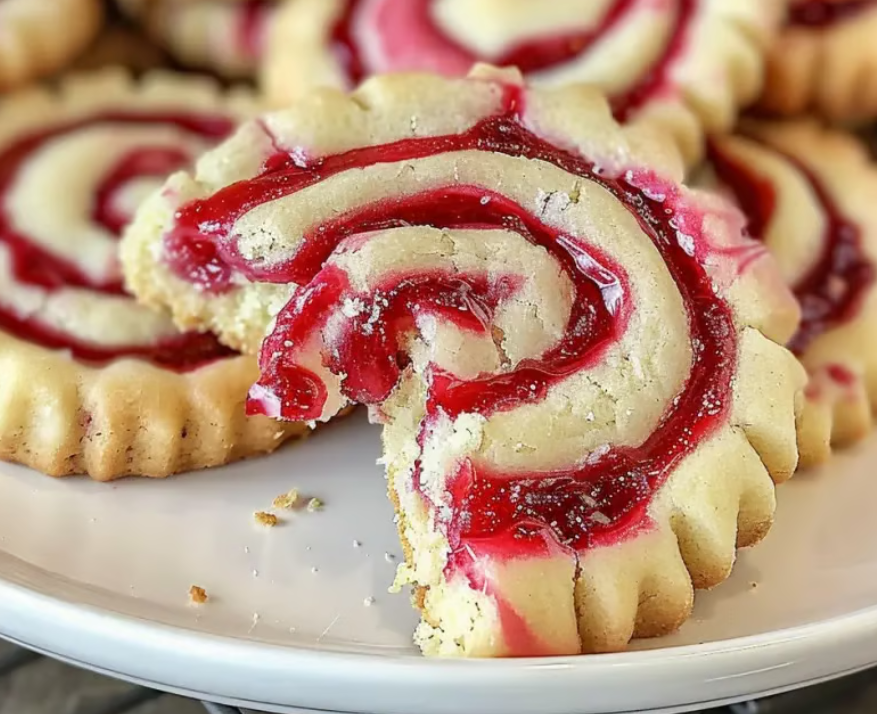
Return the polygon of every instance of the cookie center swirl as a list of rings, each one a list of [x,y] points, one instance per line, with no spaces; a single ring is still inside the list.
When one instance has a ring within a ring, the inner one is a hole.
[[[123,357],[139,357],[169,368],[185,371],[231,353],[211,335],[177,332],[168,318],[140,307],[123,292],[116,242],[139,202],[171,172],[189,164],[198,153],[230,133],[233,123],[220,116],[116,111],[71,121],[15,139],[0,149],[0,329],[47,348],[68,350],[73,357],[87,362],[104,362]]]
[[[669,32],[662,48],[641,74],[613,93],[612,104],[617,118],[623,119],[668,87],[672,66],[684,50],[689,27],[698,9],[699,0],[673,0],[657,3],[652,0],[612,0],[598,17],[586,26],[577,29],[575,16],[558,29],[518,40],[496,52],[485,54],[472,49],[450,35],[437,21],[435,10],[436,0],[347,0],[344,11],[334,27],[331,38],[336,53],[352,84],[357,84],[371,74],[388,71],[411,70],[432,71],[451,76],[464,76],[476,62],[485,61],[497,66],[516,66],[525,74],[546,73],[582,61],[606,39],[622,30],[626,22],[639,13],[659,13],[672,18]]]
[[[821,253],[808,272],[798,279],[793,289],[802,309],[802,321],[798,332],[788,346],[799,356],[824,333],[854,318],[875,278],[875,268],[865,252],[860,227],[847,217],[819,177],[797,158],[777,148],[760,142],[759,146],[794,168],[797,174],[804,179],[825,220],[821,243]],[[728,153],[712,145],[709,152],[710,161],[722,183],[731,191],[747,218],[749,232],[756,239],[764,241],[776,210],[776,191],[771,181]]]
[[[843,0],[839,1],[819,0],[804,0],[793,4],[789,9],[788,23],[791,25],[807,27],[824,27],[850,20],[875,6],[875,0]]]
[[[444,325],[500,343],[496,318],[526,285],[527,271],[444,270],[400,264],[365,288],[337,263],[347,258],[355,267],[355,253],[393,234],[400,242],[419,225],[438,241],[449,235],[456,245],[475,238],[471,234],[516,236],[555,263],[571,293],[569,313],[559,326],[559,337],[536,356],[463,376],[430,358],[421,371],[426,392],[418,439],[422,451],[412,477],[419,490],[426,446],[442,423],[464,417],[491,418],[543,402],[568,380],[602,366],[608,352],[624,338],[638,306],[627,271],[580,236],[561,230],[503,192],[500,175],[495,186],[462,182],[419,190],[362,205],[307,228],[294,255],[272,264],[242,254],[235,226],[249,211],[333,179],[351,179],[366,169],[388,164],[403,167],[449,155],[459,168],[467,152],[486,161],[495,156],[514,157],[597,184],[652,243],[678,291],[689,328],[691,369],[650,434],[639,445],[600,447],[567,468],[537,472],[515,471],[468,458],[448,465],[452,503],[440,504],[420,490],[452,545],[449,567],[477,579],[470,567],[475,554],[537,554],[558,547],[580,550],[617,540],[649,526],[647,507],[676,464],[727,420],[737,349],[733,317],[698,260],[692,240],[701,246],[702,216],[688,207],[675,189],[651,175],[632,171],[612,179],[581,155],[555,146],[523,126],[523,102],[517,90],[508,91],[503,110],[460,134],[408,139],[303,161],[299,155],[280,152],[266,161],[262,173],[182,207],[165,239],[165,260],[177,275],[215,293],[230,290],[235,273],[256,282],[297,284],[297,288],[262,348],[262,378],[251,392],[250,411],[296,420],[319,418],[331,391],[320,370],[344,376],[339,389],[352,400],[381,406],[413,372],[412,332],[437,334]],[[321,364],[303,364],[297,357],[315,340],[323,340]]]

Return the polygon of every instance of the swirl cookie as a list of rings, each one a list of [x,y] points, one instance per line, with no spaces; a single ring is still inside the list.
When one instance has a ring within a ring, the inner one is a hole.
[[[126,276],[140,298],[171,306],[182,322],[213,327],[231,343],[261,348],[261,377],[250,393],[250,412],[286,419],[328,420],[349,403],[365,403],[383,427],[384,456],[406,556],[399,580],[413,584],[424,619],[416,637],[426,654],[472,656],[556,654],[619,650],[634,636],[654,636],[677,628],[690,613],[693,587],[713,587],[730,573],[737,547],[756,543],[771,526],[775,485],[796,469],[795,400],[806,379],[796,360],[781,346],[797,327],[797,308],[763,246],[743,238],[741,217],[726,202],[678,187],[681,165],[634,128],[620,129],[603,98],[590,88],[524,89],[519,75],[484,68],[469,80],[404,74],[370,80],[350,97],[328,90],[244,126],[234,138],[201,160],[196,174],[179,173],[141,207],[122,244]]]
[[[785,123],[745,123],[742,134],[713,140],[710,151],[711,176],[705,179],[730,194],[747,214],[751,235],[765,242],[779,263],[783,276],[802,305],[802,325],[789,345],[812,375],[801,420],[800,446],[802,463],[809,465],[823,461],[830,455],[830,445],[843,446],[864,437],[872,428],[872,415],[877,405],[877,290],[874,283],[877,260],[877,219],[873,204],[877,189],[877,173],[864,146],[850,135],[826,130],[811,120]]]
[[[263,53],[268,24],[275,5],[274,0],[243,0],[236,2],[224,2],[220,0],[116,0],[126,13],[137,20],[154,40],[165,48],[182,64],[190,67],[209,70],[228,78],[253,77]]]
[[[877,27],[877,4],[871,0],[792,0],[786,24],[769,53],[767,79],[764,93],[760,101],[761,108],[771,113],[785,115],[816,113],[834,121],[859,121],[877,118],[877,82],[873,78],[877,72],[877,52],[873,40]]]
[[[0,5],[0,26],[3,34],[0,43],[0,90],[6,90],[58,71],[72,61],[95,38],[103,19],[103,4],[101,0],[1,0]]]
[[[763,52],[779,15],[777,0],[578,0],[545,3],[540,0],[286,0],[272,28],[263,76],[265,92],[281,106],[316,84],[349,88],[371,74],[396,71],[433,71],[449,76],[465,75],[476,60],[500,66],[518,66],[532,83],[553,85],[585,81],[601,86],[611,97],[616,119],[651,119],[673,134],[690,162],[702,153],[702,125],[713,131],[724,131],[732,127],[738,107],[755,99],[761,87]]]
[[[175,170],[188,165],[201,153],[228,135],[244,112],[244,103],[222,98],[212,83],[156,74],[135,85],[123,74],[105,72],[65,79],[57,93],[27,90],[6,98],[0,111],[0,346],[0,458],[16,461],[56,476],[84,473],[103,481],[126,475],[166,476],[174,472],[218,465],[273,449],[301,428],[245,416],[244,402],[248,386],[258,374],[255,359],[236,355],[209,334],[178,332],[169,317],[140,306],[123,291],[117,239],[140,199]]]

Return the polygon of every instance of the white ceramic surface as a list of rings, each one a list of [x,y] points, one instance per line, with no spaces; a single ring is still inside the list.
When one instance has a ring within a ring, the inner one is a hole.
[[[826,472],[800,476],[782,490],[777,525],[763,546],[742,555],[732,579],[714,592],[701,594],[692,620],[674,637],[636,644],[635,651],[613,656],[486,662],[426,661],[409,644],[416,619],[405,596],[388,595],[398,548],[379,467],[379,434],[358,414],[271,458],[163,482],[130,480],[107,486],[79,480],[54,481],[17,467],[0,466],[0,635],[67,659],[179,692],[281,712],[299,708],[387,714],[584,714],[680,708],[734,699],[816,681],[877,662],[877,439],[835,460]],[[293,487],[327,502],[323,513],[291,513],[277,529],[255,526],[252,512],[270,508],[273,497]],[[206,588],[212,601],[199,609],[187,604],[192,583]]]

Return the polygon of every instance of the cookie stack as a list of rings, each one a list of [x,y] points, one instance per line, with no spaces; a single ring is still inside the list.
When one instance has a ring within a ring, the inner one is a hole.
[[[415,638],[427,655],[514,656],[618,651],[632,639],[671,632],[688,619],[695,589],[716,586],[730,574],[738,547],[756,544],[772,526],[776,485],[870,432],[877,395],[875,272],[874,166],[851,131],[825,125],[872,120],[867,29],[877,8],[861,0],[568,0],[119,0],[115,24],[84,66],[118,62],[125,68],[56,75],[97,29],[98,2],[54,0],[53,20],[29,25],[25,0],[4,0],[0,13],[18,8],[20,27],[61,28],[68,4],[92,20],[76,48],[1,71],[11,84],[55,72],[48,86],[9,92],[0,106],[0,179],[7,195],[0,223],[0,358],[5,365],[0,393],[0,455],[53,474],[165,476],[265,452],[360,403],[383,428],[384,462],[405,556],[396,585],[411,585],[422,620]],[[153,62],[208,71],[213,81],[181,69],[150,70]]]

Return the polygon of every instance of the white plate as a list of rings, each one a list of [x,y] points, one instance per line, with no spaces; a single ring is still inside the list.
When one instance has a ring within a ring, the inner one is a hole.
[[[775,530],[761,547],[743,554],[731,580],[716,591],[700,595],[693,619],[673,638],[637,644],[636,651],[612,656],[485,662],[426,661],[409,644],[416,618],[406,597],[386,594],[395,566],[384,555],[399,553],[380,469],[378,432],[360,414],[270,458],[165,482],[130,480],[107,486],[79,480],[54,481],[13,466],[0,469],[0,635],[90,667],[195,696],[282,712],[302,708],[388,714],[585,714],[693,707],[800,685],[845,673],[877,662],[877,440],[833,462],[829,473],[800,476],[783,490]],[[275,530],[255,526],[252,512],[269,508],[274,496],[292,487],[326,500],[323,513],[294,513]],[[200,609],[189,606],[187,593],[192,583],[206,588],[212,600]]]

